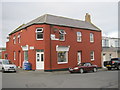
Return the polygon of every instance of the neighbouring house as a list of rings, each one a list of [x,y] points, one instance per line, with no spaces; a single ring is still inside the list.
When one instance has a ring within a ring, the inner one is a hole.
[[[112,57],[113,58],[117,58],[120,57],[120,38],[115,38],[107,37],[103,36],[102,39],[102,65],[104,61],[110,61]],[[104,66],[103,65],[103,67],[104,67]]]
[[[0,60],[2,57],[2,51],[5,51],[7,49],[4,47],[0,47]],[[6,56],[6,55],[5,54],[5,56]]]
[[[46,71],[61,70],[68,69],[68,68],[76,65],[81,62],[90,62],[93,64],[95,64],[99,66],[97,67],[101,67],[101,59],[102,45],[101,40],[102,42],[101,30],[91,23],[90,15],[87,13],[85,17],[85,21],[58,16],[47,14],[44,15],[37,18],[26,24],[24,24],[19,27],[15,30],[9,34],[9,40],[6,44],[6,51],[2,53],[4,57],[4,53],[7,53],[7,57],[18,66],[22,68],[23,61],[29,61],[32,65],[32,70],[42,70]]]

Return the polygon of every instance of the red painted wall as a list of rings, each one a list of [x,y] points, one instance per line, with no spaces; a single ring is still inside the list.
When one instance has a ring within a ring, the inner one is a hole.
[[[32,65],[32,69],[35,70],[36,68],[36,50],[39,49],[44,49],[44,54],[45,64],[44,69],[46,70],[57,69],[68,68],[77,64],[77,53],[78,51],[82,51],[82,62],[91,62],[90,59],[90,52],[94,50],[95,54],[95,60],[91,63],[98,65],[100,68],[101,66],[101,52],[102,48],[101,43],[101,32],[87,30],[71,28],[69,27],[56,26],[52,26],[44,24],[42,25],[34,25],[27,27],[27,28],[17,32],[11,35],[10,34],[10,39],[8,43],[7,41],[6,47],[6,51],[8,54],[8,58],[12,61],[18,66],[19,65],[18,52],[20,51],[22,55],[21,56],[22,62],[24,59],[24,54],[22,50],[21,46],[30,45],[28,46],[33,46],[36,48],[33,50],[28,50],[28,57],[29,61]],[[69,60],[67,64],[57,64],[57,56],[56,45],[65,46],[70,46],[70,50],[68,53],[68,60]],[[53,28],[62,29],[64,29],[66,33],[67,33],[65,37],[65,41],[61,41],[51,40],[50,42],[50,33],[55,34],[57,39],[58,37],[59,39],[59,31],[53,32]],[[44,40],[36,40],[36,34],[35,32],[37,27],[43,27],[44,31]],[[21,43],[18,43],[18,38],[15,45],[14,43],[13,45],[13,38],[15,34],[17,36],[20,32],[21,38]],[[83,32],[82,33],[82,42],[77,42],[77,36],[76,32],[79,31]],[[94,33],[94,43],[90,43],[90,32]],[[16,53],[16,60],[13,60],[13,54],[14,50]]]

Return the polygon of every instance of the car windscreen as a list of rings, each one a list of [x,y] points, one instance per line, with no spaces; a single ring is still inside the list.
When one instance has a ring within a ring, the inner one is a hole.
[[[77,65],[79,66],[84,66],[84,63],[80,63],[80,64]]]
[[[114,61],[119,60],[120,60],[119,58],[115,58],[111,59],[111,61],[116,60]]]
[[[12,64],[12,62],[8,60],[3,60],[3,64]]]

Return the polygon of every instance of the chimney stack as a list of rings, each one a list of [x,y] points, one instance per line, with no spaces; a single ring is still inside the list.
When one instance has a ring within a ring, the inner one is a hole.
[[[91,17],[87,12],[85,16],[85,21],[91,23]]]

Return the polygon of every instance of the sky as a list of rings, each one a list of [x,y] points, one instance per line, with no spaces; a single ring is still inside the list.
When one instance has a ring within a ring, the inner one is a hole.
[[[24,24],[40,16],[45,14],[49,14],[66,17],[76,19],[83,20],[84,22],[85,18],[85,14],[88,13],[91,15],[91,20],[93,24],[94,24],[102,30],[102,34],[103,36],[118,37],[118,2],[115,0],[115,2],[98,2],[92,1],[94,2],[89,2],[85,0],[85,2],[71,1],[72,0],[65,2],[62,0],[59,2],[54,2],[56,1],[49,2],[45,0],[45,2],[35,2],[35,0],[31,2],[23,2],[26,0],[19,2],[8,2],[7,0],[0,2],[0,13],[1,11],[0,18],[0,47],[3,46],[5,46],[5,42],[7,41],[6,37],[7,37],[9,33],[16,29],[17,27],[24,23]]]

